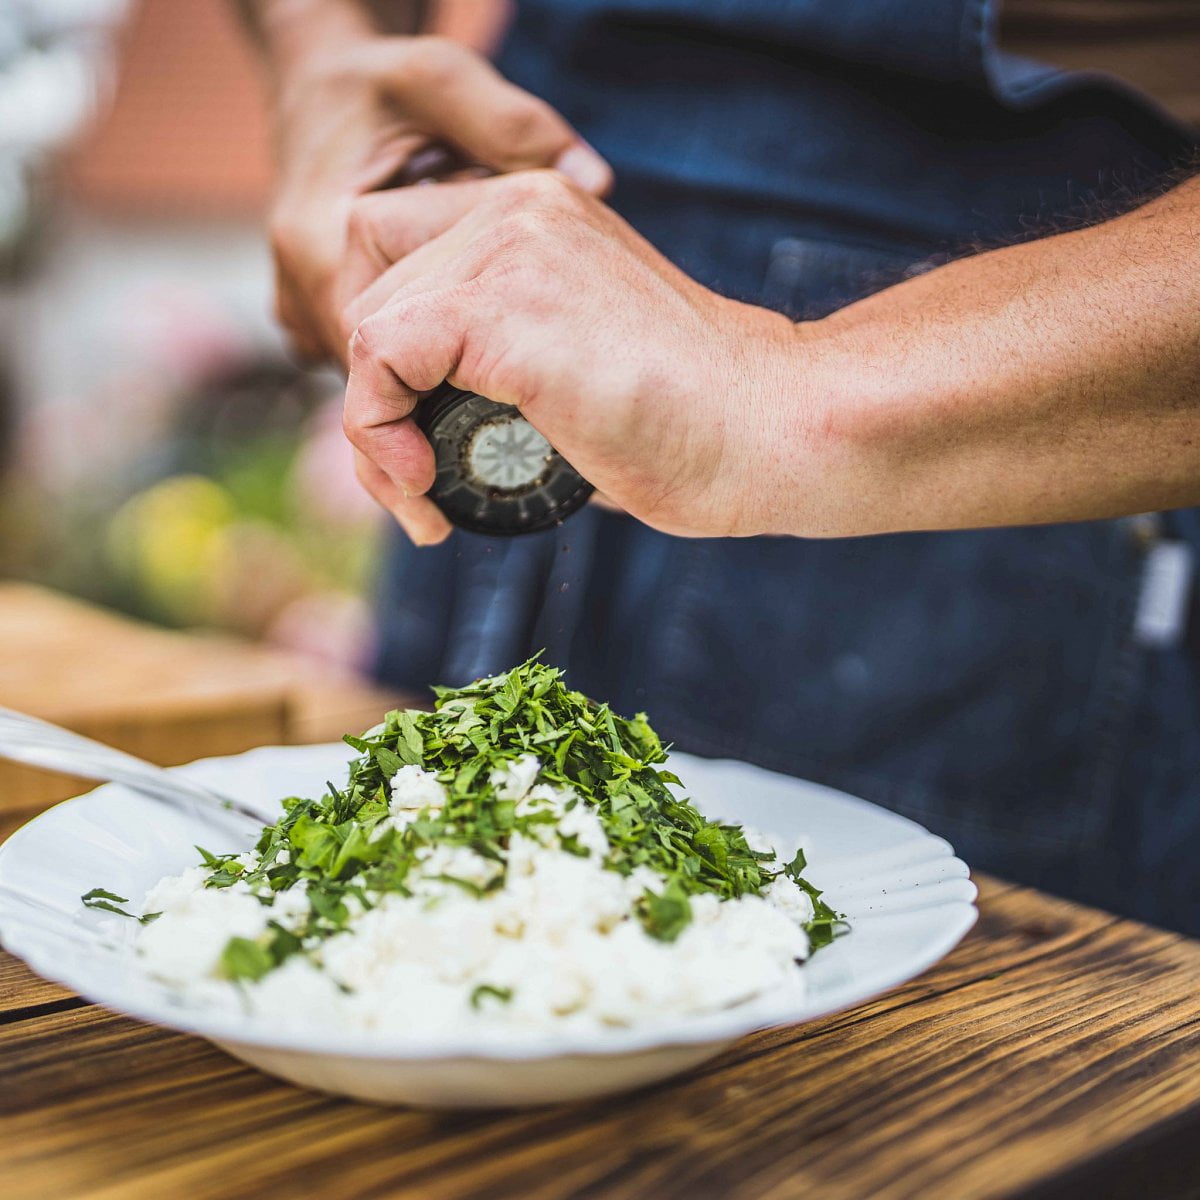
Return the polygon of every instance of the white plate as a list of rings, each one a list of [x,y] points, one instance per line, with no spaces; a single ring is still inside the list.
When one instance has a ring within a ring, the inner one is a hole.
[[[40,814],[0,847],[0,943],[40,973],[111,1009],[204,1037],[259,1068],[303,1085],[374,1101],[444,1107],[483,1107],[541,1104],[618,1091],[670,1076],[708,1059],[754,1029],[797,1023],[860,1003],[919,974],[946,954],[975,922],[974,887],[948,843],[902,817],[836,791],[736,762],[704,760],[677,753],[670,764],[704,813],[788,836],[802,835],[810,867],[805,873],[848,918],[853,929],[803,967],[807,986],[802,1004],[765,998],[713,1015],[600,1034],[556,1033],[502,1040],[477,1034],[417,1040],[400,1030],[386,1037],[329,1028],[314,1038],[277,1030],[260,1018],[184,1008],[169,990],[145,976],[132,950],[133,922],[82,907],[79,896],[95,886],[129,897],[135,907],[153,883],[196,863],[195,843],[217,852],[248,848],[255,831],[223,814],[169,808],[118,785],[107,785]],[[272,821],[282,796],[319,794],[327,780],[343,779],[349,750],[333,745],[258,749],[239,756],[199,761],[178,770],[246,801]]]

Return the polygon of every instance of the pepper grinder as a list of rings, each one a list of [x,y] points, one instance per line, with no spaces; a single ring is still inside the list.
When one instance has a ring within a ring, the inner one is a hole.
[[[503,537],[546,530],[562,522],[582,506],[594,489],[513,406],[495,403],[475,393],[444,383],[419,402],[415,420],[434,448],[437,474],[429,495],[453,524],[473,532]]]

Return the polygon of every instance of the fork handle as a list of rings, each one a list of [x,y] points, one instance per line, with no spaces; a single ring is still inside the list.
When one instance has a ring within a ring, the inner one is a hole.
[[[71,774],[98,781],[119,783],[161,802],[177,805],[185,801],[251,818],[261,826],[263,817],[236,800],[125,752],[30,715],[0,707],[0,757],[37,767]]]

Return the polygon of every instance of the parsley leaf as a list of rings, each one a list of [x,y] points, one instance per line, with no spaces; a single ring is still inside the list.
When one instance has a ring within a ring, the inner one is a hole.
[[[161,916],[161,912],[146,913],[140,916],[116,906],[130,902],[126,898],[100,888],[94,888],[80,897],[82,903],[87,907],[106,911],[136,920],[141,924],[149,924]]]
[[[809,938],[811,951],[815,951],[831,943],[835,938],[850,929],[842,914],[838,914],[822,898],[822,892],[802,877],[801,873],[807,865],[803,849],[798,849],[794,859],[783,867],[782,873],[805,892],[813,903],[814,915],[806,927]]]
[[[256,941],[243,937],[233,937],[228,941],[221,955],[220,964],[222,974],[231,981],[258,981],[277,965],[275,958],[267,947]]]
[[[673,942],[692,920],[691,908],[686,891],[675,881],[670,881],[660,894],[648,889],[638,901],[638,910],[646,930],[651,936],[666,942]]]

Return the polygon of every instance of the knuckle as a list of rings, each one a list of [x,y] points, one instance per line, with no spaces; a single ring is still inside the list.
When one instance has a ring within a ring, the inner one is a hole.
[[[509,240],[524,243],[535,242],[545,235],[548,223],[545,215],[534,209],[524,209],[512,213],[504,219],[500,227],[502,234]]]
[[[355,473],[358,480],[371,494],[375,496],[378,479],[370,456],[376,448],[373,444],[370,436],[371,430],[361,424],[355,424],[347,416],[343,422],[343,432],[346,439],[356,453]]]
[[[329,89],[340,90],[349,85],[360,85],[370,72],[370,55],[356,45],[326,50],[305,59],[300,65],[294,77],[301,82],[297,90],[308,91]]]
[[[581,193],[577,186],[568,180],[564,175],[553,169],[545,169],[534,172],[535,182],[540,197],[545,204],[557,208],[575,208],[579,202]]]
[[[410,37],[381,35],[363,41],[320,51],[304,60],[289,77],[285,85],[285,98],[296,103],[309,103],[314,95],[335,98],[361,93],[365,89],[370,90],[391,80],[406,67],[412,53]]]
[[[491,231],[488,247],[488,256],[491,263],[502,262],[510,264],[531,261],[546,234],[546,223],[542,215],[526,209],[515,211],[499,220]]]
[[[566,190],[560,177],[553,171],[539,170],[518,172],[501,178],[496,187],[497,205],[500,212],[511,216],[524,213],[545,212],[556,210],[565,203]]]
[[[320,55],[312,58],[302,64],[284,81],[279,94],[278,104],[281,113],[288,115],[303,110],[311,101],[313,96],[328,92],[334,88],[344,87],[343,79],[345,72],[343,63],[331,61],[330,56]]]
[[[350,338],[348,348],[349,358],[352,365],[368,365],[376,363],[380,358],[381,334],[377,317],[368,317],[357,324]]]
[[[539,263],[544,270],[548,260],[560,261],[562,253],[573,243],[569,237],[573,215],[559,208],[538,204],[529,204],[510,210],[497,220],[493,228],[493,249],[518,251],[520,255],[519,261],[531,267]]]
[[[359,453],[358,466],[361,478],[365,473],[369,479],[373,474],[371,456],[376,449],[381,432],[380,428],[367,420],[363,406],[352,401],[347,403],[343,411],[342,426],[345,437]]]
[[[342,425],[344,434],[351,444],[360,450],[364,448],[365,438],[365,428],[355,410],[348,405],[343,413]],[[358,459],[356,463],[356,473],[359,479],[366,482],[367,469],[362,460]]]

